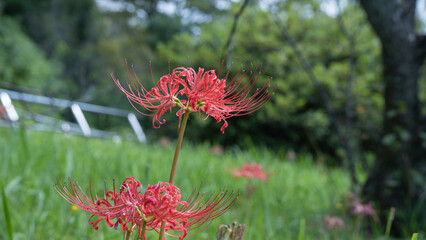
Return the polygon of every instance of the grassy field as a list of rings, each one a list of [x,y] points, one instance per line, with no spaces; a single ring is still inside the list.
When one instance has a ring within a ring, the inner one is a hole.
[[[105,179],[108,186],[112,186],[112,179],[116,179],[119,186],[126,176],[135,176],[144,186],[168,179],[172,157],[174,152],[174,144],[166,147],[155,144],[142,145],[135,142],[124,142],[118,143],[111,140],[92,139],[55,133],[30,132],[0,128],[0,186],[3,186],[10,213],[14,239],[122,239],[123,233],[108,227],[103,221],[97,231],[88,224],[89,214],[80,210],[74,211],[71,206],[56,193],[53,187],[59,180],[65,181],[68,177],[79,182],[84,189],[89,189],[89,182],[101,195]],[[180,156],[175,182],[184,196],[189,194],[202,183],[202,191],[207,193],[214,192],[224,187],[228,189],[240,190],[241,194],[237,203],[232,209],[216,220],[202,232],[186,239],[215,239],[216,230],[220,224],[231,224],[234,220],[247,225],[245,239],[299,239],[301,222],[305,222],[304,239],[332,239],[332,235],[323,228],[323,215],[340,214],[336,206],[348,192],[349,182],[348,175],[338,169],[330,169],[314,164],[310,156],[299,155],[296,160],[290,160],[266,150],[251,148],[247,151],[232,148],[221,155],[210,154],[210,146],[185,144],[185,140]],[[237,179],[227,171],[241,166],[247,162],[260,163],[271,176],[265,184],[256,180],[251,183],[257,187],[249,202],[245,192],[247,181],[243,179]],[[0,239],[8,239],[4,204],[5,199],[0,197]],[[150,239],[157,239],[153,234]]]

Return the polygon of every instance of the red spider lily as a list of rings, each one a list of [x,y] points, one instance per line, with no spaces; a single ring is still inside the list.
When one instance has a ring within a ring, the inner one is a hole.
[[[169,183],[165,183],[159,182],[158,184],[148,187],[144,195],[146,199],[145,203],[142,207],[142,212],[143,212],[150,216],[154,216],[151,220],[147,222],[147,225],[158,232],[160,230],[162,222],[165,222],[165,230],[166,232],[170,230],[178,232],[182,232],[180,236],[169,234],[168,235],[176,237],[180,239],[193,235],[203,230],[204,228],[194,233],[188,235],[188,231],[196,229],[206,223],[210,223],[214,219],[220,216],[230,208],[236,202],[236,195],[232,192],[229,194],[225,191],[209,197],[203,204],[200,204],[203,196],[198,193],[196,194],[192,194],[190,198],[185,201],[180,200],[181,197],[179,189]]]
[[[141,220],[142,216],[138,213],[137,208],[141,201],[143,200],[139,193],[138,188],[142,186],[139,181],[134,181],[134,177],[125,180],[121,186],[119,194],[115,192],[115,182],[113,191],[105,191],[104,198],[98,198],[96,195],[96,201],[93,197],[92,192],[90,192],[90,198],[76,181],[74,184],[71,180],[69,187],[65,186],[60,183],[60,186],[55,186],[56,191],[67,201],[77,207],[92,214],[91,218],[89,219],[89,223],[96,229],[98,229],[98,223],[105,220],[108,226],[118,228],[118,224],[122,225],[122,230],[126,231],[130,230],[128,225],[132,226]],[[118,219],[115,224],[111,221],[114,219]],[[98,218],[96,220],[92,221],[93,216]]]
[[[153,230],[160,232],[161,227],[164,227],[166,234],[181,239],[199,232],[188,234],[188,231],[194,230],[220,216],[230,208],[236,202],[236,194],[225,192],[219,193],[210,197],[201,204],[202,200],[202,195],[193,193],[187,201],[181,201],[181,196],[179,188],[169,183],[164,183],[160,182],[154,186],[149,185],[145,193],[141,195],[139,189],[142,185],[132,177],[126,179],[120,188],[120,192],[110,191],[105,191],[104,198],[96,198],[94,201],[92,193],[90,199],[77,183],[70,182],[70,188],[61,184],[55,188],[60,195],[73,205],[92,214],[89,222],[96,230],[99,222],[105,220],[108,226],[118,228],[118,224],[122,226],[122,230],[128,232],[138,231],[140,239],[146,240],[146,231]],[[179,236],[167,233],[169,231],[180,232]],[[90,220],[95,217],[98,218],[94,221]],[[116,220],[115,224],[112,220]]]
[[[248,74],[240,70],[232,80],[227,82],[229,73],[228,71],[223,79],[219,79],[220,69],[218,75],[215,70],[206,71],[202,68],[199,68],[198,72],[191,68],[177,67],[170,73],[162,77],[158,83],[151,89],[151,91],[147,91],[140,82],[133,70],[133,72],[137,80],[137,84],[134,83],[128,71],[131,84],[129,84],[127,91],[111,73],[112,78],[117,85],[126,95],[130,101],[142,106],[149,111],[155,113],[149,114],[136,110],[145,115],[154,115],[153,124],[154,128],[156,121],[162,124],[166,121],[159,118],[168,110],[170,110],[175,106],[179,106],[180,110],[177,112],[177,116],[181,116],[184,111],[205,112],[209,116],[213,117],[217,122],[224,121],[224,125],[221,128],[222,134],[228,125],[226,119],[231,117],[249,114],[261,108],[271,97],[273,89],[269,85],[269,80],[264,84],[262,88],[258,89],[253,93],[252,89],[254,88],[260,75],[260,70],[256,77],[252,74]],[[178,95],[183,96],[183,99],[179,99]]]
[[[133,67],[132,68],[135,77],[137,82],[137,86],[132,79],[131,75],[127,66],[127,60],[126,63],[126,67],[131,84],[129,84],[129,90],[127,90],[120,84],[119,80],[115,78],[113,74],[111,74],[112,79],[116,84],[126,95],[133,107],[141,114],[150,116],[154,116],[153,121],[153,125],[156,129],[155,122],[158,121],[161,125],[166,121],[164,120],[160,121],[160,117],[168,110],[171,110],[176,104],[177,91],[179,90],[179,80],[174,77],[172,73],[161,77],[156,85],[154,78],[153,80],[155,87],[152,88],[151,91],[147,91],[143,85],[140,82],[137,76]],[[140,111],[134,106],[132,102],[142,106],[146,109],[151,112],[155,112],[155,114],[148,114]]]
[[[236,177],[239,178],[244,177],[248,179],[255,178],[262,180],[264,182],[266,182],[267,178],[269,178],[269,177],[264,171],[261,165],[253,163],[254,164],[245,163],[243,167],[237,169],[230,172]]]
[[[374,204],[373,202],[363,203],[359,200],[357,199],[352,205],[352,213],[355,215],[359,216],[363,216],[367,217],[370,216],[376,221],[378,221],[378,217],[376,212],[374,209],[373,204]]]
[[[345,225],[343,219],[337,216],[329,216],[327,215],[323,217],[323,220],[326,228],[329,229],[338,229],[344,227],[345,227]]]

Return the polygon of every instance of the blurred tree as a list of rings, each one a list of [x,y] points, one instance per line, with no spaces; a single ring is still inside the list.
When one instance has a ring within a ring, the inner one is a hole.
[[[21,29],[20,25],[14,20],[10,18],[2,16],[0,15],[0,78],[3,88],[11,84],[22,87],[37,89],[43,89],[51,91],[56,90],[63,86],[47,84],[59,75],[58,66],[46,59],[43,51],[26,36]]]
[[[63,74],[60,80],[65,87],[61,89],[60,94],[66,97],[77,98],[85,98],[85,95],[90,95],[99,80],[93,77],[94,62],[91,58],[91,47],[97,40],[97,31],[95,18],[96,8],[94,1],[79,0],[73,1],[49,0],[32,1],[16,0],[3,0],[3,14],[7,16],[13,17],[21,23],[25,32],[46,54],[47,58],[60,62],[63,66],[62,70]],[[54,81],[49,84],[56,84]]]
[[[231,123],[226,135],[214,134],[214,122],[199,122],[202,131],[196,133],[199,138],[206,139],[217,136],[215,140],[224,144],[235,144],[246,145],[246,138],[253,138],[256,144],[261,144],[279,148],[285,147],[299,151],[309,150],[321,156],[330,155],[344,159],[346,157],[342,147],[345,142],[340,142],[331,123],[330,118],[321,101],[320,95],[300,64],[296,54],[283,38],[279,27],[275,23],[277,16],[284,23],[306,57],[310,61],[312,69],[324,90],[330,97],[330,103],[335,110],[336,117],[341,121],[345,122],[347,105],[347,79],[350,74],[353,82],[351,89],[353,100],[351,105],[353,138],[356,142],[354,159],[364,158],[369,152],[374,151],[377,138],[377,129],[381,120],[379,112],[384,103],[381,98],[382,84],[377,79],[380,68],[377,63],[379,51],[379,43],[368,26],[364,15],[359,6],[351,4],[343,9],[341,14],[346,26],[354,36],[354,46],[352,51],[346,36],[342,32],[336,17],[330,16],[319,8],[319,1],[305,1],[289,1],[272,4],[270,9],[249,4],[242,15],[232,43],[233,44],[231,78],[242,63],[246,67],[263,65],[260,83],[271,75],[276,86],[275,94],[271,102],[257,113],[249,118],[230,119]],[[190,66],[215,66],[219,60],[218,53],[224,54],[235,14],[240,10],[243,2],[230,4],[228,17],[217,18],[215,21],[201,25],[201,32],[195,35],[188,33],[175,36],[165,44],[161,42],[158,46],[159,57],[170,59],[175,65],[186,64],[186,59],[182,56],[190,56]],[[347,62],[353,61],[352,67]]]
[[[396,0],[380,0],[374,1],[360,0],[361,5],[367,14],[369,22],[381,41],[383,72],[382,77],[385,84],[385,108],[383,114],[383,123],[381,143],[377,153],[378,158],[365,186],[363,192],[366,198],[376,201],[379,205],[385,218],[386,211],[392,207],[397,207],[397,222],[404,223],[393,229],[404,235],[426,228],[424,217],[426,213],[424,193],[425,193],[426,169],[425,149],[421,147],[420,134],[419,102],[418,91],[419,69],[423,63],[426,56],[426,36],[417,34],[415,16],[417,0],[400,1]]]

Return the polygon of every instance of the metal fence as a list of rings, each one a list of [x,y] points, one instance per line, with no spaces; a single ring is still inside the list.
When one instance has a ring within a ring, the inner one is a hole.
[[[87,137],[107,137],[118,136],[117,133],[99,130],[90,127],[83,112],[89,112],[127,118],[131,127],[136,135],[138,141],[142,143],[146,142],[146,137],[137,117],[134,113],[120,109],[102,106],[80,102],[37,95],[8,90],[4,89],[0,89],[0,102],[3,107],[0,112],[3,120],[1,125],[11,125],[13,126],[24,119],[29,119],[33,121],[32,128],[37,130],[56,131],[70,132],[70,133],[83,135]],[[76,123],[63,120],[43,114],[34,114],[29,111],[25,111],[19,114],[12,100],[21,102],[27,104],[39,104],[57,108],[61,110],[68,108],[70,109],[76,121]]]

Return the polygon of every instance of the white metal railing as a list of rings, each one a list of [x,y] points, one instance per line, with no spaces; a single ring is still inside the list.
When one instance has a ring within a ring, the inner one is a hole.
[[[0,103],[3,105],[5,114],[10,122],[15,123],[19,121],[20,117],[12,101],[13,100],[58,107],[59,108],[70,108],[76,120],[80,133],[87,137],[93,136],[112,135],[104,131],[93,129],[91,129],[84,115],[84,112],[89,112],[109,115],[127,118],[139,142],[143,143],[146,142],[146,136],[135,114],[131,112],[115,108],[102,106],[80,102],[73,101],[62,99],[54,98],[13,91],[4,89],[0,89]],[[69,131],[73,130],[73,132],[78,133],[75,129],[76,125],[75,123],[65,121],[42,115],[35,115],[31,117],[38,122],[44,123],[41,129],[46,129],[53,128],[54,124],[59,124],[62,131]]]

